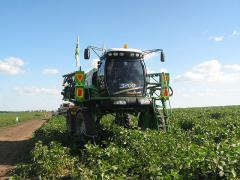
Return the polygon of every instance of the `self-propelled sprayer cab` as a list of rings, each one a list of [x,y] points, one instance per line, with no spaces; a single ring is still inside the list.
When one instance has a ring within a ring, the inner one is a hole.
[[[133,49],[116,48],[107,50],[100,58],[100,61],[98,65],[97,77],[97,84],[99,91],[112,97],[115,96],[143,96],[146,91],[146,70],[145,65],[143,60],[144,56],[143,52],[141,50]]]

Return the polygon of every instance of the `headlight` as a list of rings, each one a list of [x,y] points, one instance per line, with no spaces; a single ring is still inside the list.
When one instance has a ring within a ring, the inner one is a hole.
[[[139,102],[140,105],[147,105],[151,104],[151,100],[149,99],[143,98],[145,99],[140,99]]]
[[[128,103],[124,100],[117,100],[112,103],[115,105],[126,105]]]

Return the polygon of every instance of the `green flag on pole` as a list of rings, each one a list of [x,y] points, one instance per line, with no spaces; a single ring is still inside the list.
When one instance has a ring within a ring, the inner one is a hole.
[[[76,67],[80,67],[80,50],[79,39],[79,35],[77,38],[77,42],[76,46],[75,53]]]

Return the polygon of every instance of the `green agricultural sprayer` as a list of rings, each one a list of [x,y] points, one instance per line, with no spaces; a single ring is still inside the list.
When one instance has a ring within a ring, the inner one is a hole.
[[[118,124],[127,126],[129,125],[130,113],[138,117],[138,126],[144,129],[167,130],[169,126],[169,119],[170,111],[168,107],[169,98],[173,93],[172,89],[169,85],[170,78],[168,73],[156,73],[148,74],[144,62],[144,58],[152,53],[160,53],[160,60],[164,63],[164,54],[162,49],[155,49],[142,51],[137,49],[129,49],[127,45],[122,48],[105,49],[92,46],[88,46],[84,52],[84,59],[90,59],[90,51],[95,52],[99,57],[98,66],[86,73],[80,70],[62,76],[64,79],[63,83],[64,87],[62,92],[63,100],[71,102],[66,112],[66,118],[68,131],[73,134],[83,134],[87,136],[97,136],[97,132],[96,127],[102,116],[110,113],[115,116],[115,122]],[[97,54],[100,50],[101,55]]]

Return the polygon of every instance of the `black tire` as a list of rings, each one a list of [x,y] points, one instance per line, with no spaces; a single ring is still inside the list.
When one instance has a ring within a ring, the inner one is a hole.
[[[79,111],[77,114],[76,118],[75,129],[75,134],[78,135],[82,135],[90,137],[94,137],[97,136],[96,126],[94,121],[92,117],[91,118],[91,113],[88,111]]]
[[[124,125],[126,128],[130,128],[131,126],[131,118],[129,114],[126,114],[124,118]]]
[[[150,111],[145,111],[140,113],[138,123],[138,127],[139,127],[143,130],[147,128],[152,129],[156,129],[157,127],[155,120],[154,114],[153,110],[148,110]]]
[[[66,122],[67,132],[71,134],[74,134],[74,125],[75,127],[74,119],[75,119],[73,115],[71,115],[71,111],[69,109],[67,112],[66,118]]]

